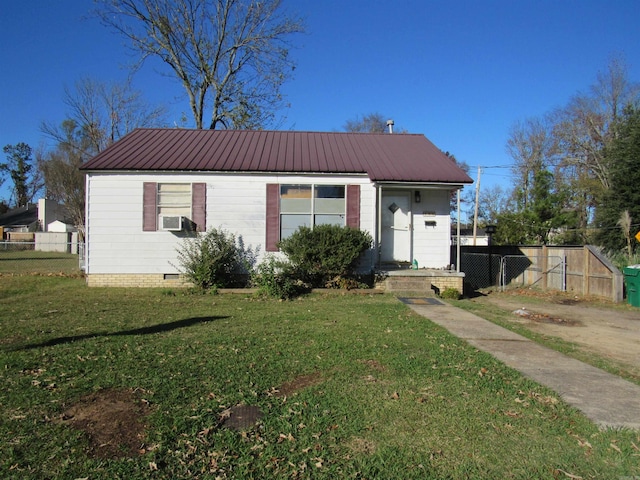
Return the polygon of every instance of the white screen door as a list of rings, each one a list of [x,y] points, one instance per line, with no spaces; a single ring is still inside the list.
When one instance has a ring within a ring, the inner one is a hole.
[[[410,212],[411,202],[410,192],[405,193],[399,192],[390,192],[382,195],[381,215],[382,219],[381,258],[382,262],[411,262],[411,216]]]

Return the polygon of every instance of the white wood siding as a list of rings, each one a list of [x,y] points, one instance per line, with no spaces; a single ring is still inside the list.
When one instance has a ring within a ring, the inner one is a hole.
[[[165,231],[142,232],[143,206],[143,182],[207,183],[207,228],[222,228],[243,238],[245,246],[259,249],[261,260],[265,253],[266,213],[266,187],[267,183],[334,184],[340,185],[361,184],[360,227],[374,235],[375,217],[375,189],[366,176],[293,176],[230,174],[165,174],[159,173],[147,174],[133,173],[129,174],[89,173],[87,177],[87,255],[86,270],[88,274],[166,274],[177,273],[177,249],[184,240],[180,234]]]

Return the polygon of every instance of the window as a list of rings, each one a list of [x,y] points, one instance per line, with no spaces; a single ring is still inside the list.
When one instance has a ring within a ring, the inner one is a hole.
[[[191,184],[181,184],[157,183],[157,213],[159,217],[164,216],[181,216],[187,218],[191,218]]]
[[[316,185],[314,189],[311,185],[292,185],[266,184],[266,213],[265,250],[271,252],[278,251],[277,245],[282,235],[293,233],[298,226],[303,225],[312,226],[312,220],[317,224],[333,222],[355,228],[360,228],[360,185],[332,186]]]
[[[143,186],[143,231],[157,231],[161,216],[181,216],[193,222],[197,231],[206,231],[206,183],[167,183],[145,182]]]
[[[345,198],[345,186],[307,185],[280,185],[280,239],[286,238],[292,234],[301,226],[309,226],[324,224],[345,225],[345,213],[346,209]]]

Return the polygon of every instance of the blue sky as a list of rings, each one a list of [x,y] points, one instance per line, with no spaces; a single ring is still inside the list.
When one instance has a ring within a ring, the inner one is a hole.
[[[291,107],[281,128],[316,131],[340,131],[346,120],[375,111],[395,120],[396,128],[424,134],[440,148],[468,163],[475,179],[477,167],[507,166],[512,162],[504,150],[510,125],[519,120],[541,115],[567,103],[571,96],[588,89],[613,55],[624,55],[632,81],[640,81],[640,4],[635,0],[473,0],[458,1],[285,0],[285,6],[299,13],[306,21],[307,33],[294,39],[295,77],[283,88]],[[108,81],[125,79],[127,63],[132,61],[122,39],[102,26],[96,19],[86,18],[93,4],[88,0],[31,0],[23,2],[4,0],[0,6],[0,119],[0,146],[25,142],[35,148],[47,139],[39,132],[42,121],[60,124],[67,110],[62,100],[65,86],[71,87],[83,76]],[[149,65],[139,72],[134,79],[134,88],[144,91],[147,101],[165,103],[170,111],[168,123],[179,122],[183,112],[191,115],[181,85]],[[510,188],[509,168],[486,168],[482,174],[482,186],[499,184]]]

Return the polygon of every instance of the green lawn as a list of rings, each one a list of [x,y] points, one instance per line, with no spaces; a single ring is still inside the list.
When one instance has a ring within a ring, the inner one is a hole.
[[[0,249],[0,273],[7,274],[52,274],[61,273],[68,274],[80,272],[78,255],[74,254],[59,252],[46,252],[30,250],[11,250],[7,251]]]
[[[462,342],[387,295],[316,294],[286,303],[240,295],[186,295],[179,291],[86,288],[82,279],[52,277],[0,276],[0,478],[32,478],[314,478],[402,479],[447,478],[616,478],[640,475],[640,432],[602,431],[549,391]],[[141,420],[145,427],[136,452],[123,448],[121,455],[101,456],[97,445],[62,416],[81,399],[111,391],[128,392],[145,415]],[[239,432],[221,426],[226,412],[235,405],[257,405],[264,416],[255,427]]]

